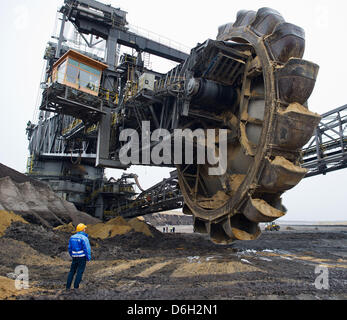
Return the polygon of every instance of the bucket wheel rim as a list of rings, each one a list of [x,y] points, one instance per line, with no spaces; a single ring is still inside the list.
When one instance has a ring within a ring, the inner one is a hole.
[[[274,135],[279,126],[281,112],[287,112],[293,103],[304,104],[312,92],[318,71],[318,66],[302,59],[304,51],[304,33],[301,28],[285,22],[281,15],[277,11],[267,8],[261,8],[257,13],[253,11],[239,11],[235,24],[229,24],[220,28],[217,41],[232,41],[249,45],[254,51],[255,57],[250,54],[246,62],[242,87],[251,80],[248,74],[253,66],[260,67],[264,86],[264,116],[260,138],[255,150],[249,147],[245,130],[239,134],[240,141],[243,133],[245,142],[241,143],[247,156],[252,156],[254,160],[247,170],[246,176],[233,195],[221,206],[212,210],[203,208],[192,199],[185,178],[180,166],[177,166],[180,187],[188,213],[193,213],[195,221],[200,220],[206,224],[206,232],[211,234],[211,225],[219,224],[225,233],[225,237],[218,243],[228,243],[236,239],[247,240],[258,238],[260,231],[258,224],[262,218],[258,213],[249,213],[245,218],[250,221],[252,232],[236,229],[230,223],[230,219],[247,209],[251,211],[264,206],[263,199],[252,199],[253,195],[257,192],[265,171],[269,164],[278,164],[284,158],[282,162],[289,161],[286,165],[294,172],[296,185],[304,176],[306,171],[297,165],[298,151],[307,141],[320,119],[318,115],[308,111],[306,115],[312,120],[306,131],[306,135],[297,144],[294,149],[290,147],[289,156],[278,159],[273,157],[272,148],[278,145]],[[293,94],[283,89],[283,80],[281,83],[281,73],[284,78],[290,76],[295,77],[300,76],[299,82],[305,85],[304,90]],[[245,91],[241,89],[240,114],[248,107],[249,97],[245,97]],[[284,208],[280,205],[268,217],[264,217],[265,221],[273,219],[272,215],[284,216]],[[288,44],[289,49],[283,48],[278,49],[278,44],[282,41]],[[301,74],[298,70],[300,66],[304,69]],[[307,112],[300,109],[299,115]],[[287,190],[280,190],[280,195]],[[240,115],[239,120],[241,125],[242,120]]]

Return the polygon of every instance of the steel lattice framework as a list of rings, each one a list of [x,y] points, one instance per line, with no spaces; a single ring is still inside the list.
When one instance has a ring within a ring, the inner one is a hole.
[[[314,176],[346,168],[347,166],[347,138],[346,134],[347,122],[347,105],[344,105],[321,115],[322,118],[311,139],[307,145],[302,149],[302,158],[301,162],[303,167],[307,168],[309,171],[306,175],[306,177]]]

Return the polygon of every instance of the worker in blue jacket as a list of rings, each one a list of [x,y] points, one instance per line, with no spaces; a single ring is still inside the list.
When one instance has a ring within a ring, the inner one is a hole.
[[[74,283],[74,288],[78,289],[86,266],[86,262],[91,260],[91,249],[87,233],[85,232],[87,227],[82,223],[77,225],[76,230],[76,234],[70,237],[68,248],[69,253],[72,258],[71,268],[67,278],[66,289],[70,289],[73,279],[74,275],[77,274]]]

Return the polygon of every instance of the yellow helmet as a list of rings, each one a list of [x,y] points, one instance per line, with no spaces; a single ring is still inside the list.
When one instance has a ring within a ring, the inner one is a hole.
[[[78,224],[76,228],[76,232],[84,231],[87,227],[85,224],[81,223],[79,224]]]

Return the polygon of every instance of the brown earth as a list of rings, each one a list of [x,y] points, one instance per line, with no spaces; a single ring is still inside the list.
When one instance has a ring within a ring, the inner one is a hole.
[[[66,251],[70,233],[31,224],[15,221],[6,230],[0,242],[0,280],[12,273],[17,265],[24,264],[29,268],[30,290],[18,291],[12,289],[11,281],[0,281],[0,292],[5,292],[0,299],[46,299],[50,300],[89,299],[125,299],[134,300],[177,299],[182,300],[203,299],[347,299],[347,258],[346,254],[347,238],[347,230],[337,231],[332,226],[329,232],[316,230],[310,231],[294,231],[265,232],[257,241],[239,242],[225,246],[213,244],[206,236],[197,234],[163,234],[150,225],[146,225],[152,236],[133,230],[104,239],[90,237],[92,249],[92,261],[88,263],[80,289],[76,291],[65,291],[64,287],[70,264],[70,258]],[[320,265],[326,266],[329,271],[329,290],[317,289],[314,284],[317,277],[315,267]],[[130,221],[118,219],[121,225],[130,225]],[[137,219],[136,224],[144,223]]]
[[[17,215],[12,212],[9,212],[4,210],[0,210],[0,237],[3,236],[6,230],[12,223],[12,222],[19,221],[24,222],[22,223],[27,223],[22,217]]]
[[[71,222],[76,226],[78,223],[93,224],[101,221],[83,212],[81,212],[71,203],[61,198],[46,184],[31,178],[0,163],[0,209],[9,212],[13,212],[19,215],[29,222],[46,226],[47,227],[56,227],[63,224],[67,224]]]
[[[128,221],[119,217],[103,223],[79,211],[71,204],[58,197],[47,187],[2,165],[0,169],[0,299],[19,299],[69,300],[73,299],[154,300],[255,299],[347,299],[347,226],[317,226],[313,228],[295,226],[278,232],[264,232],[257,241],[237,242],[230,245],[218,245],[211,242],[207,236],[198,234],[162,233],[152,226],[186,224],[191,217],[178,214],[165,214],[147,216],[143,219],[136,218]],[[71,259],[67,251],[68,241],[78,222],[87,223],[92,251],[92,261],[88,263],[79,291],[64,291]],[[16,274],[15,268],[20,265],[28,267],[29,289],[16,290],[15,285]],[[317,280],[317,266],[324,266],[328,272],[328,289],[321,289]],[[2,176],[11,173],[10,178]]]

